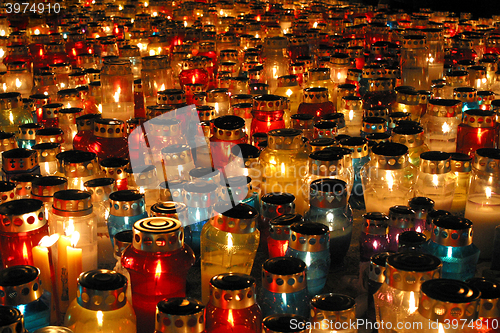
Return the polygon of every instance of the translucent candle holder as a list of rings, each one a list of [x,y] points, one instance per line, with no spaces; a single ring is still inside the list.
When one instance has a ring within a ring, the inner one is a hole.
[[[403,232],[408,231],[414,231],[415,227],[415,213],[410,207],[406,206],[394,206],[389,209],[389,216],[388,214],[390,220],[389,225],[388,237],[389,241],[389,250],[393,252],[397,252],[399,247],[399,237]]]
[[[295,223],[299,223],[303,221],[303,217],[299,214],[284,214],[274,218],[270,221],[269,232],[269,236],[267,239],[268,252],[270,259],[280,257],[284,257],[286,253],[288,246],[290,235],[290,226]]]
[[[360,260],[364,262],[369,261],[373,256],[388,250],[389,246],[388,230],[389,220],[387,215],[383,213],[374,212],[370,212],[363,215],[364,222],[363,225],[363,229],[361,233],[359,241],[360,247]]]
[[[495,120],[495,115],[493,111],[486,111],[474,109],[463,111],[463,116],[462,123],[458,126],[457,139],[457,147],[456,152],[466,154],[473,158],[476,150],[482,148],[495,148],[498,138],[500,125]]]
[[[450,210],[453,214],[460,216],[464,216],[468,192],[471,173],[472,167],[472,158],[468,155],[457,153],[452,153],[451,156],[451,171],[457,176],[456,181],[455,193],[453,199],[452,206]]]
[[[332,332],[332,330],[343,333],[356,333],[358,332],[357,328],[352,328],[350,323],[355,322],[356,320],[356,301],[351,297],[346,295],[330,293],[331,294],[323,294],[315,296],[311,301],[311,313],[313,329],[311,329],[311,333]],[[335,319],[327,323],[323,318],[330,318]]]
[[[394,142],[406,145],[409,151],[409,162],[415,166],[419,168],[421,160],[420,155],[425,152],[430,150],[425,143],[424,128],[414,122],[406,122],[399,120],[397,126],[392,129],[391,134],[391,141]]]
[[[363,102],[361,98],[357,96],[346,96],[342,98],[342,107],[339,112],[343,113],[345,121],[346,130],[346,134],[352,136],[359,136],[361,131],[363,112]]]
[[[155,332],[158,333],[176,332],[180,333],[186,329],[186,326],[190,327],[190,332],[195,333],[202,333],[205,329],[205,320],[204,322],[205,306],[199,301],[192,298],[182,298],[174,298],[162,300],[158,303],[156,313]],[[178,323],[175,328],[171,327],[171,323]],[[183,325],[178,325],[181,321]]]
[[[104,118],[116,118],[125,121],[133,117],[134,113],[133,75],[130,61],[110,60],[103,64],[103,67],[100,74],[102,91],[102,113]]]

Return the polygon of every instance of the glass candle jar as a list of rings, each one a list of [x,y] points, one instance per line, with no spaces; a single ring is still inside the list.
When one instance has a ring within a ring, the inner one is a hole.
[[[275,94],[284,97],[288,98],[289,102],[289,106],[288,111],[285,115],[289,122],[288,118],[298,112],[298,108],[303,99],[303,91],[299,83],[296,75],[286,75],[278,78],[278,87],[275,92]]]
[[[307,222],[309,223],[301,223],[293,224],[290,228],[290,236],[289,245],[286,254],[288,256],[300,259],[304,261],[307,267],[307,288],[310,295],[315,295],[319,293],[325,285],[330,265],[330,253],[329,249],[330,239],[329,227],[321,223]]]
[[[363,112],[363,101],[360,97],[356,96],[346,96],[342,98],[342,106],[339,111],[344,115],[345,125],[346,129],[344,134],[352,136],[359,136],[360,134],[362,124]]]
[[[64,150],[68,150],[73,149],[73,142],[75,135],[76,137],[77,131],[76,118],[82,114],[84,110],[81,108],[73,107],[69,108],[64,108],[58,111],[59,127],[63,130],[64,134],[64,139],[63,137],[64,145]]]
[[[31,195],[32,181],[37,178],[41,178],[39,174],[18,174],[20,175],[15,175],[11,177],[10,176],[10,181],[16,184],[15,195],[15,199],[31,199]]]
[[[450,210],[454,215],[463,216],[465,212],[465,208],[466,204],[469,186],[470,177],[472,168],[472,158],[468,155],[457,153],[451,153],[451,171],[457,176],[456,181],[455,193],[453,199],[452,205]]]
[[[216,275],[222,273],[237,273],[250,274],[253,264],[260,238],[260,233],[257,229],[257,225],[256,221],[258,214],[257,209],[245,204],[239,204],[233,207],[231,204],[221,203],[214,206],[214,212],[216,215],[209,220],[202,229],[200,238],[201,242],[201,254],[200,252],[202,277],[201,281],[202,297],[202,302],[207,303],[209,299],[209,294],[210,280]]]
[[[487,258],[491,257],[493,246],[493,239],[494,229],[498,223],[496,218],[497,214],[497,208],[500,203],[500,196],[496,193],[500,193],[498,171],[498,166],[500,162],[500,150],[491,148],[481,148],[476,151],[473,164],[469,190],[465,211],[465,218],[474,222],[474,231],[475,243],[481,251],[481,258]]]
[[[148,216],[144,199],[144,194],[142,194],[138,191],[130,190],[122,190],[113,192],[109,196],[109,205],[110,207],[109,216],[107,220],[108,231],[112,244],[115,235],[119,232],[132,229],[135,222]]]
[[[204,322],[205,306],[199,301],[192,298],[182,298],[172,298],[163,300],[158,303],[156,311],[155,333],[180,333],[188,330],[192,333],[203,333],[205,329],[205,320]]]
[[[58,170],[57,160],[56,156],[61,152],[60,143],[41,143],[33,146],[32,149],[37,152],[40,169],[40,176],[52,176],[56,174]]]
[[[313,137],[314,139],[327,138],[334,138],[337,134],[337,124],[334,122],[321,120],[314,124],[314,132]]]
[[[32,331],[50,325],[50,295],[44,292],[40,282],[40,270],[34,266],[24,265],[19,265],[4,269],[0,273],[0,291],[3,297],[0,297],[0,304],[4,306],[11,306],[19,310],[26,320],[25,325],[26,330]]]
[[[128,158],[128,141],[126,137],[125,127],[125,123],[123,120],[115,119],[94,119],[93,125],[94,129],[93,134],[89,139],[87,143],[88,146],[87,151],[95,153],[98,159],[113,158]]]
[[[399,121],[397,126],[392,129],[391,134],[391,141],[397,143],[403,144],[408,147],[409,155],[409,162],[416,167],[420,167],[420,155],[425,152],[429,150],[429,149],[425,143],[424,129],[416,123],[404,123],[401,121]]]
[[[477,90],[473,88],[469,87],[458,87],[453,89],[453,98],[462,102],[462,110],[463,112],[470,109],[475,109],[479,108],[477,94]]]
[[[421,35],[407,35],[409,36],[404,36],[402,44],[401,61],[402,81],[403,85],[411,86],[419,90],[428,88],[428,65],[427,61],[429,52],[427,46],[426,37]]]
[[[399,237],[403,232],[408,231],[413,231],[415,228],[415,213],[410,207],[398,205],[399,206],[394,206],[389,209],[389,229],[388,233],[389,245],[389,251],[397,252],[399,247]]]
[[[114,179],[116,188],[118,190],[123,190],[127,189],[128,183],[126,170],[130,169],[130,160],[123,158],[105,158],[99,162],[101,168],[105,176]]]
[[[394,91],[394,84],[393,79],[386,77],[380,77],[382,78],[368,79],[368,85],[367,92],[363,96],[363,105],[365,109],[376,107],[383,107],[387,108],[392,109],[392,105],[396,102],[397,98],[396,94]]]
[[[303,137],[308,139],[309,140],[313,140],[314,132],[314,116],[310,114],[295,114],[291,116],[291,128],[300,130],[302,131],[302,135]]]
[[[352,184],[352,189],[350,185],[348,190],[351,190],[349,201],[354,209],[361,209],[365,207],[364,201],[363,190],[361,182],[360,171],[363,166],[370,160],[369,154],[368,143],[366,139],[358,137],[347,137],[339,140],[339,146],[350,150],[352,154],[350,154],[354,178]],[[363,120],[365,122],[367,118]]]
[[[53,202],[53,196],[55,192],[61,191],[67,189],[67,181],[64,177],[52,176],[45,176],[33,179],[32,184],[31,194],[32,198],[42,201],[44,205],[44,213],[46,218],[48,218],[49,212],[52,208]]]
[[[43,128],[39,130],[36,131],[35,135],[37,144],[44,143],[56,143],[60,144],[61,150],[65,152],[64,132],[58,127],[50,127],[48,128]]]
[[[417,177],[415,188],[415,195],[418,196],[427,197],[433,200],[435,209],[450,210],[453,200],[456,183],[456,177],[455,173],[451,172],[451,158],[450,154],[442,152],[430,151],[421,154],[421,158],[420,171]]]
[[[471,328],[469,327],[460,328],[456,329],[446,325],[454,319],[458,322],[472,323],[472,328],[477,323],[481,323],[476,321],[478,305],[481,293],[477,288],[467,283],[461,281],[448,279],[433,279],[422,284],[418,310],[408,319],[421,327],[426,327],[426,332],[433,333],[449,333],[462,332]]]
[[[141,81],[142,79],[143,91],[147,106],[156,104],[157,92],[167,89],[173,89],[174,87],[172,74],[172,70],[169,65],[167,56],[148,56],[142,58]]]
[[[477,320],[475,321],[474,325],[478,332],[493,333],[494,331],[493,324],[500,316],[496,307],[491,308],[490,306],[497,303],[500,297],[498,284],[493,280],[482,278],[473,278],[467,281],[468,284],[478,289],[481,293],[479,301]]]
[[[432,255],[411,253],[400,253],[388,256],[385,270],[386,280],[374,295],[376,315],[378,322],[384,321],[387,325],[392,324],[392,327],[396,327],[397,323],[403,323],[411,320],[411,316],[415,314],[419,308],[419,294],[422,283],[427,280],[439,278],[442,264],[440,260]],[[380,332],[389,333],[390,329],[385,329]]]
[[[352,323],[356,322],[356,301],[351,297],[346,295],[330,293],[315,296],[311,301],[311,324],[313,327],[311,333],[331,332],[348,333],[357,333],[358,329],[353,327]]]
[[[248,137],[244,131],[245,121],[243,118],[236,116],[222,116],[213,120],[212,124],[213,126],[213,134],[210,140],[210,145],[212,158],[215,168],[222,169],[226,167],[229,162],[231,154],[231,149],[234,145],[248,142]]]
[[[31,123],[25,123],[27,124],[20,125],[19,128],[17,136],[17,143],[19,148],[23,148],[30,149],[36,144],[35,136],[35,132],[42,127],[42,125]]]
[[[102,173],[98,163],[96,154],[91,152],[86,152],[75,150],[70,150],[56,155],[61,164],[60,166],[64,175],[68,180],[68,189],[76,189],[83,190],[85,182],[92,179],[101,177]]]
[[[306,114],[313,115],[316,121],[320,120],[324,115],[335,112],[334,109],[334,104],[329,100],[328,93],[328,89],[324,87],[312,87],[304,89],[304,101],[299,105],[297,113],[302,114]]]
[[[419,104],[420,98],[418,92],[413,90],[405,90],[401,89],[396,91],[396,102],[393,107],[392,112],[404,112],[410,114],[411,120],[415,121],[419,121],[422,115],[422,109],[420,103]]]
[[[268,252],[270,258],[284,257],[286,253],[288,246],[290,235],[290,226],[295,223],[299,223],[303,221],[302,215],[298,214],[284,214],[274,218],[270,221],[269,232],[269,237],[267,238]]]
[[[185,58],[182,62],[182,69],[179,75],[180,87],[183,88],[187,84],[203,84],[203,89],[201,90],[206,90],[208,88],[210,80],[210,75],[206,68],[207,62],[207,58],[202,56],[197,56],[190,58]]]
[[[112,238],[114,243],[113,246],[113,257],[115,258],[116,262],[114,266],[113,270],[125,276],[128,282],[127,285],[126,297],[127,297],[129,303],[132,304],[132,296],[130,280],[130,274],[127,269],[122,266],[121,258],[122,254],[125,250],[128,247],[132,244],[133,238],[133,230],[126,230],[118,233]]]
[[[175,144],[173,145],[164,147],[161,151],[162,154],[164,179],[167,181],[176,180],[189,180],[189,171],[195,168],[194,162],[191,149],[189,145],[183,144]]]
[[[363,228],[361,233],[359,242],[360,246],[360,260],[363,262],[369,261],[375,255],[387,251],[389,247],[388,229],[389,227],[389,219],[386,214],[377,212],[369,212],[363,215],[364,222],[363,223]]]
[[[274,192],[280,192],[293,194],[296,199],[296,212],[300,214],[304,213],[306,209],[304,199],[304,194],[301,190],[301,180],[306,176],[307,170],[307,158],[308,154],[307,149],[303,143],[300,130],[290,129],[279,129],[268,132],[268,145],[261,153],[259,159],[263,174],[262,188],[263,194]]]
[[[33,265],[32,248],[38,244],[44,236],[48,236],[48,225],[44,210],[43,202],[35,199],[20,199],[8,201],[2,200],[0,207],[0,215],[3,221],[8,222],[2,224],[0,228],[0,245],[3,268],[11,267],[17,265]]]
[[[279,216],[286,214],[293,214],[295,211],[295,196],[289,193],[274,192],[265,194],[261,198],[261,209],[258,224],[259,222],[259,229],[261,232],[261,238],[266,241],[270,235],[270,221]]]
[[[425,141],[430,150],[434,151],[455,152],[456,148],[457,132],[460,122],[462,114],[461,109],[461,102],[457,100],[445,99],[431,99],[429,101],[427,113],[422,117],[421,121],[425,134],[426,132]]]
[[[406,253],[410,252],[415,253],[425,253],[424,249],[428,241],[426,235],[422,233],[415,231],[405,231],[399,235],[398,244],[398,253]]]
[[[352,211],[348,203],[348,189],[345,181],[338,179],[319,179],[312,182],[310,186],[309,197],[310,207],[309,211],[305,214],[304,219],[307,222],[320,223],[327,226],[329,230],[329,239],[330,243],[328,247],[330,252],[330,262],[333,264],[341,264],[348,251],[352,237],[353,219]]]
[[[38,164],[38,156],[36,151],[20,148],[16,148],[8,151],[3,152],[2,157],[2,178],[8,181],[11,177],[15,175],[26,174],[40,174],[40,168]]]
[[[387,252],[382,252],[371,257],[368,270],[367,283],[368,295],[367,310],[366,315],[368,320],[372,322],[376,322],[376,316],[375,311],[374,300],[373,296],[380,288],[384,284],[385,280],[386,261],[388,257],[395,253]]]
[[[21,93],[17,92],[10,92],[6,93],[0,93],[0,130],[7,132],[16,132],[20,125],[28,123],[33,123],[33,115],[28,111],[23,108],[23,105]]]
[[[426,197],[415,197],[409,200],[408,205],[415,213],[415,219],[414,221],[415,231],[419,232],[423,232],[426,230],[426,226],[427,216],[429,212],[434,210],[434,206],[435,202],[431,199]]]
[[[242,332],[240,333],[260,332],[262,321],[262,316],[260,308],[256,301],[255,284],[255,279],[249,275],[236,273],[225,273],[213,277],[210,282],[210,299],[205,311],[205,332],[210,333],[215,333],[224,332],[228,330]],[[245,297],[239,297],[236,295],[245,295]]]
[[[2,318],[0,321],[0,329],[5,330],[10,330],[14,333],[17,329],[20,333],[25,331],[24,317],[22,313],[17,308],[9,306],[0,306],[0,317]]]
[[[366,208],[368,212],[376,211],[388,213],[389,208],[397,204],[405,205],[413,196],[413,191],[417,170],[409,161],[408,148],[401,144],[388,142],[378,144],[372,147],[372,157],[370,161],[364,165],[360,172]]]
[[[79,234],[80,240],[77,245],[82,249],[82,267],[83,271],[91,270],[97,268],[97,232],[96,219],[91,201],[91,195],[87,192],[76,190],[63,190],[54,193],[52,209],[49,213],[49,223],[51,226],[51,233],[56,233],[70,237],[77,233]],[[60,267],[63,271],[58,276],[64,276],[64,263],[60,263]]]
[[[102,94],[102,114],[104,118],[116,118],[125,121],[133,117],[134,113],[133,74],[132,75],[131,64],[129,61],[113,60],[104,62],[100,75]]]
[[[109,270],[101,269],[83,272],[78,279],[78,297],[71,303],[65,316],[64,325],[70,329],[75,333],[83,333],[89,330],[113,333],[119,332],[130,333],[136,332],[136,317],[133,309],[126,296],[127,285],[128,283],[126,277],[119,273]],[[104,301],[96,305],[95,299],[100,299]]]
[[[277,37],[267,37],[264,41],[263,53],[265,74],[271,92],[274,93],[278,85],[278,78],[288,74],[288,68],[290,61],[287,51],[288,41],[286,37],[275,36]]]
[[[306,264],[300,259],[289,257],[279,257],[266,260],[263,265],[262,286],[259,301],[262,310],[263,318],[275,314],[297,314],[305,317],[309,315],[309,296],[307,290]]]
[[[471,109],[463,112],[463,117],[462,122],[458,127],[456,152],[466,154],[473,158],[476,150],[482,148],[493,148],[497,147],[500,124],[495,121],[495,115],[493,111],[486,111],[475,109]]]
[[[443,264],[441,278],[465,281],[474,277],[479,256],[479,250],[473,243],[472,231],[473,225],[471,221],[466,219],[451,215],[439,217],[433,222],[430,241],[425,247],[426,252],[439,258]]]
[[[134,235],[132,244],[122,254],[122,264],[130,273],[130,281],[132,288],[133,305],[137,319],[137,327],[144,331],[154,332],[156,306],[158,302],[166,298],[179,297],[185,297],[186,289],[186,277],[188,271],[194,263],[195,259],[193,252],[184,242],[184,232],[180,222],[176,219],[159,217],[141,219],[135,223],[133,229]]]
[[[293,333],[302,333],[307,332],[306,326],[309,324],[307,317],[300,316],[295,314],[278,314],[265,317],[262,323],[262,333],[276,333],[280,332]]]
[[[23,61],[14,61],[7,64],[7,72],[4,76],[5,92],[16,92],[21,94],[24,98],[28,98],[32,91],[33,87],[33,74],[29,70],[29,66],[27,62]]]
[[[272,130],[283,128],[285,127],[284,117],[286,106],[284,99],[280,96],[274,95],[262,95],[254,98],[253,103],[251,130],[250,136],[253,136],[257,133],[266,133]]]

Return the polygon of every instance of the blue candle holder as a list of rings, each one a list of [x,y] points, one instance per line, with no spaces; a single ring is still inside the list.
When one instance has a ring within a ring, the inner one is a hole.
[[[350,197],[349,202],[354,209],[365,209],[364,197],[363,190],[361,182],[360,171],[365,164],[370,161],[368,145],[368,141],[366,138],[356,137],[351,137],[340,140],[341,147],[347,148],[351,150],[352,166],[354,173],[354,180]]]

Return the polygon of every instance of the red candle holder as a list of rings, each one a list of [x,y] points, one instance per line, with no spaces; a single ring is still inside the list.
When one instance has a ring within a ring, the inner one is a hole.
[[[298,114],[308,114],[313,116],[316,121],[320,120],[324,115],[335,112],[333,102],[328,100],[328,89],[322,87],[304,88],[304,102],[300,104],[298,110]]]
[[[269,237],[267,239],[269,258],[285,257],[288,246],[290,235],[290,226],[294,223],[298,223],[303,222],[303,217],[299,214],[285,214],[275,218],[270,221],[269,233]]]
[[[457,152],[466,154],[473,158],[476,150],[482,148],[494,148],[498,145],[500,124],[495,121],[496,114],[492,111],[486,111],[474,109],[464,111],[462,123],[458,126],[457,139]]]
[[[156,306],[162,299],[186,296],[186,279],[187,273],[195,261],[194,253],[184,242],[184,231],[179,220],[170,218],[156,217],[140,220],[135,223],[133,230],[134,236],[132,245],[127,248],[122,255],[122,265],[129,271],[132,291],[133,305],[137,318],[137,327],[141,327],[141,332],[154,332]]]
[[[222,116],[213,120],[213,135],[210,139],[211,153],[213,162],[215,168],[222,169],[228,165],[231,154],[231,149],[234,145],[248,142],[248,137],[244,131],[245,125],[245,120],[240,117],[230,115],[228,116]]]
[[[179,75],[180,83],[183,88],[185,84],[203,84],[203,90],[207,90],[210,80],[210,76],[208,72],[205,68],[207,64],[206,57],[197,57],[185,59],[182,65],[182,70]]]
[[[128,158],[128,141],[126,137],[126,128],[124,121],[116,119],[94,119],[94,131],[87,144],[88,146],[87,150],[96,154],[99,159],[112,158],[110,157],[121,158]]]
[[[94,120],[102,118],[100,114],[88,114],[78,117],[76,120],[77,129],[77,133],[73,139],[73,148],[77,150],[87,151],[88,147],[88,143],[92,135],[94,127]]]
[[[253,117],[251,125],[251,131],[250,135],[252,136],[256,133],[265,133],[275,129],[285,128],[284,116],[286,104],[285,99],[280,96],[272,95],[262,95],[254,98],[252,115]]]

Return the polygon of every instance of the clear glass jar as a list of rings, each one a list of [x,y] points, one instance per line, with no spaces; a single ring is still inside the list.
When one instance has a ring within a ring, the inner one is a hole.
[[[419,167],[421,162],[420,155],[425,152],[430,150],[424,142],[425,140],[424,129],[417,123],[406,123],[402,121],[399,121],[397,126],[392,129],[391,134],[391,141],[397,143],[403,144],[408,147],[409,155],[409,162],[416,167]]]
[[[267,239],[267,244],[269,256],[271,258],[284,257],[286,253],[288,247],[290,231],[290,226],[294,223],[298,223],[303,222],[303,217],[299,214],[284,214],[278,216],[274,218],[270,221],[269,230],[269,236]]]
[[[58,171],[58,165],[56,155],[61,152],[60,143],[48,143],[42,143],[34,145],[32,149],[36,151],[38,156],[38,162],[40,169],[40,176],[51,176],[55,175]]]
[[[146,332],[154,332],[156,307],[162,299],[176,297],[185,297],[187,272],[195,262],[195,256],[190,247],[184,244],[184,231],[179,220],[162,217],[150,217],[135,222],[133,230],[134,234],[132,245],[123,252],[121,260],[123,267],[129,270],[132,289],[133,305],[137,320],[137,327]],[[167,239],[173,241],[165,241]]]
[[[434,210],[434,202],[432,199],[425,197],[419,197],[417,196],[408,201],[408,205],[415,213],[414,226],[416,232],[423,233],[426,229],[427,219],[428,213]]]
[[[180,333],[185,331],[187,325],[189,328],[189,333],[203,333],[205,328],[205,323],[204,319],[205,311],[205,306],[198,300],[191,298],[184,298],[178,297],[160,301],[157,306],[156,313],[156,318],[155,333]],[[182,326],[178,325],[178,324],[172,327],[171,323],[178,323],[183,322]]]
[[[36,131],[42,127],[41,125],[33,123],[25,123],[27,124],[20,125],[17,134],[17,141],[18,147],[22,148],[31,149],[36,144],[35,133]]]
[[[23,98],[27,98],[31,95],[33,87],[33,74],[29,71],[28,64],[23,61],[14,61],[7,64],[7,72],[4,76],[5,92],[17,92],[21,94]]]
[[[420,169],[415,186],[415,195],[418,196],[427,197],[433,200],[435,209],[450,210],[451,208],[454,195],[457,178],[455,174],[451,170],[451,157],[449,153],[430,151],[421,154],[421,160]]]
[[[297,314],[306,317],[310,314],[309,297],[307,290],[306,264],[300,259],[289,257],[280,257],[266,260],[263,265],[262,287],[259,299],[259,305],[261,306],[263,318],[275,314]],[[282,283],[290,281],[294,283]]]
[[[394,90],[394,80],[386,75],[382,77],[367,80],[367,90],[363,97],[363,108],[367,109],[379,107],[384,107],[390,109],[392,109],[397,100],[397,96]]]
[[[207,66],[207,58],[202,56],[198,56],[190,58],[185,58],[182,62],[182,69],[179,74],[180,86],[182,90],[186,84],[203,84],[203,90],[206,90],[209,86],[210,80],[211,78],[209,73],[206,68]]]
[[[328,92],[327,99],[332,104],[336,105],[336,99],[334,99],[336,92],[337,88],[337,84],[332,81],[330,72],[330,68],[310,68],[307,72],[306,81],[303,85],[304,88],[316,88],[320,87],[322,88],[326,88]]]
[[[25,332],[24,315],[17,308],[9,306],[0,306],[0,317],[4,318],[0,324],[0,329],[5,330],[11,330],[13,333],[16,329],[21,332]]]
[[[462,102],[462,106],[461,111],[464,112],[467,110],[472,109],[478,109],[479,107],[478,102],[477,91],[475,88],[469,87],[458,87],[453,89],[453,98]]]
[[[472,233],[473,225],[471,221],[466,219],[451,215],[439,217],[433,222],[430,241],[425,245],[425,251],[439,258],[443,262],[441,278],[466,281],[474,277],[479,256],[479,250],[473,243],[473,237]]]
[[[291,116],[291,128],[299,130],[303,131],[302,132],[302,136],[310,141],[313,140],[314,132],[314,116],[310,114],[301,114],[297,113],[297,114]],[[266,141],[267,139],[267,133],[266,135]]]
[[[58,160],[60,170],[68,180],[68,189],[75,189],[84,190],[84,183],[89,180],[102,177],[103,175],[98,163],[96,154],[91,152],[86,152],[75,150],[70,150],[55,155]]]
[[[82,268],[84,272],[90,270],[97,268],[97,234],[96,217],[93,211],[90,193],[78,190],[63,190],[54,193],[52,211],[49,212],[49,224],[52,226],[51,233],[56,233],[70,237],[75,233],[79,232],[80,240],[77,246],[82,249]]]
[[[68,63],[59,63],[49,66],[50,70],[50,72],[54,73],[56,77],[56,82],[60,90],[69,88],[69,74],[71,74],[72,70],[72,66]]]
[[[456,176],[456,180],[455,193],[453,199],[452,206],[449,211],[455,215],[462,216],[464,215],[469,187],[469,185],[472,167],[472,158],[468,155],[457,153],[451,153],[451,167],[452,171]]]
[[[17,92],[11,92],[7,93],[0,93],[0,130],[7,132],[11,132],[15,133],[18,129],[20,125],[34,122],[32,113],[28,111],[23,108],[23,105],[21,93]]]
[[[141,76],[141,70],[142,66],[140,54],[140,51],[138,47],[134,45],[125,45],[119,48],[119,60],[129,61],[131,64],[131,68],[134,79],[139,79]]]
[[[303,99],[303,91],[299,83],[296,75],[286,75],[278,78],[278,86],[274,94],[285,97],[289,100],[289,104],[285,116],[285,123],[288,124],[290,123],[290,117],[298,112],[299,106]]]
[[[309,325],[308,317],[304,317],[299,315],[293,314],[278,314],[265,317],[262,323],[262,331],[266,333],[290,332],[292,331],[296,333],[304,333],[308,331],[306,328],[308,323]],[[291,327],[295,327],[292,330]]]
[[[443,99],[431,99],[429,101],[427,113],[421,118],[421,123],[424,128],[424,132],[428,134],[425,137],[425,142],[431,151],[455,152],[456,150],[457,135],[458,127],[461,121],[461,102],[457,100]]]
[[[172,70],[169,65],[167,56],[149,56],[142,59],[141,77],[144,95],[146,100],[146,106],[154,105],[156,104],[157,92],[167,89],[173,89],[174,87],[172,74]]]
[[[361,97],[355,96],[346,96],[342,98],[342,108],[337,112],[341,112],[344,116],[345,124],[345,134],[352,136],[359,136],[361,131],[363,114],[363,101]]]
[[[347,184],[343,180],[337,179],[319,179],[312,182],[310,186],[309,197],[310,207],[309,211],[305,214],[304,219],[307,222],[320,223],[326,225],[329,229],[329,239],[330,243],[328,247],[330,252],[330,262],[337,265],[342,264],[350,245],[352,235],[353,223],[353,215],[352,210],[348,203],[349,194]]]
[[[34,266],[24,265],[19,265],[4,269],[0,273],[0,290],[3,295],[9,295],[0,302],[4,306],[10,306],[15,308],[20,311],[25,320],[25,327],[27,331],[33,331],[46,326],[50,325],[50,295],[41,287],[40,276],[40,270]],[[16,329],[22,327],[22,325],[17,325]],[[5,329],[10,331],[10,328]],[[19,292],[21,289],[23,293]]]
[[[297,112],[299,114],[306,114],[313,115],[315,120],[318,121],[327,114],[334,113],[334,104],[330,100],[328,96],[328,89],[325,87],[313,87],[309,88],[304,88],[304,100],[299,106]]]
[[[321,292],[325,285],[330,265],[330,255],[329,246],[330,244],[329,229],[325,224],[321,223],[307,222],[309,223],[299,223],[293,224],[290,228],[290,240],[286,255],[292,257],[300,259],[304,261],[307,267],[307,287],[309,295],[316,295]]]
[[[493,327],[494,323],[500,318],[500,315],[495,307],[490,308],[491,303],[492,304],[499,301],[499,286],[493,279],[479,278],[473,278],[467,281],[469,285],[478,289],[481,293],[479,301],[478,312],[474,327],[477,331],[476,332],[493,333],[495,329]]]
[[[287,50],[288,41],[286,37],[269,37],[265,38],[263,51],[264,65],[266,81],[272,94],[278,86],[278,78],[288,74],[288,69],[290,61]]]
[[[304,198],[307,195],[301,191],[302,179],[307,175],[307,161],[308,153],[307,148],[303,142],[300,130],[290,129],[281,129],[268,132],[268,145],[260,154],[259,160],[263,175],[262,186],[263,194],[274,192],[290,193],[294,195],[296,199],[296,213],[303,214],[307,208]]]
[[[498,166],[500,162],[500,150],[491,148],[481,148],[476,151],[473,164],[469,190],[465,211],[465,218],[474,222],[474,231],[475,243],[481,251],[480,258],[491,258],[493,247],[494,230],[498,222],[498,210],[500,203],[500,178],[498,174]]]
[[[205,310],[205,317],[206,333],[215,333],[229,330],[236,331],[243,333],[260,332],[262,321],[262,315],[261,310],[256,300],[256,283],[253,277],[245,274],[235,273],[224,273],[213,277],[210,282],[210,299]],[[251,297],[238,298],[237,295],[248,295]],[[220,298],[214,297],[220,294]]]
[[[388,251],[389,245],[388,230],[389,220],[387,214],[376,212],[369,212],[363,215],[364,222],[363,223],[363,229],[361,233],[359,241],[360,247],[360,260],[363,262],[369,261],[374,255]]]
[[[257,221],[258,213],[256,209],[246,204],[239,204],[233,207],[231,204],[222,203],[214,206],[214,212],[216,215],[209,220],[202,229],[200,238],[201,242],[201,264],[202,278],[201,282],[202,292],[202,302],[207,303],[209,299],[209,294],[210,280],[216,275],[222,273],[237,273],[250,274],[253,264],[260,238],[260,233],[257,229]]]
[[[38,164],[38,158],[37,154],[34,150],[30,150],[22,148],[15,148],[2,153],[2,176],[3,180],[9,181],[11,177],[16,175],[29,174],[40,174],[40,168]]]
[[[374,295],[375,306],[377,322],[385,322],[384,329],[378,330],[382,333],[389,333],[393,330],[388,329],[390,323],[393,327],[397,327],[398,323],[404,323],[410,321],[411,316],[418,312],[419,306],[419,296],[420,288],[423,282],[432,279],[439,279],[442,265],[440,260],[432,255],[412,253],[398,253],[388,257],[385,270],[386,280]]]
[[[379,211],[387,214],[390,208],[396,204],[405,205],[413,196],[414,185],[416,180],[417,169],[409,162],[408,148],[401,144],[388,142],[378,144],[372,147],[372,156],[370,161],[364,165],[360,172],[366,208],[367,212]]]
[[[104,62],[100,75],[102,95],[102,114],[104,118],[115,118],[126,121],[134,116],[134,104],[133,83],[134,85],[133,75],[130,61],[112,60]]]
[[[441,79],[443,76],[444,71],[445,55],[445,46],[444,39],[443,30],[439,28],[427,28],[422,30],[426,38],[428,53],[426,56],[428,79],[428,83],[430,83],[434,80]]]
[[[99,270],[93,270],[84,272],[78,279],[79,296],[71,303],[65,316],[64,325],[70,329],[75,333],[82,333],[90,331],[115,333],[119,332],[130,333],[136,332],[136,316],[133,309],[126,296],[127,282],[126,277],[119,273],[109,270],[101,269]],[[103,301],[96,305],[93,299],[102,299]]]
[[[429,308],[421,306],[407,320],[413,322],[416,327],[423,327],[428,333],[455,333],[471,331],[478,332],[473,330],[477,325],[481,328],[481,321],[477,321],[478,309],[478,304],[480,300],[480,291],[475,287],[468,283],[456,280],[446,279],[435,279],[424,282],[421,286],[421,293],[419,299],[420,304],[430,305]],[[448,325],[453,321],[458,322],[471,323],[471,326],[460,327]],[[404,330],[404,333],[412,332]],[[440,308],[440,312],[435,310]],[[470,308],[470,312],[465,310]]]
[[[310,332],[313,333],[331,332],[344,333],[357,333],[358,329],[353,327],[352,323],[357,321],[356,316],[356,304],[355,299],[347,295],[330,293],[315,296],[311,301],[311,324],[313,327]],[[327,320],[334,317],[337,320]]]
[[[389,251],[394,252],[398,252],[399,246],[399,238],[402,233],[415,230],[415,212],[408,206],[397,205],[390,208],[388,216],[390,221],[389,224],[388,236],[389,242]]]
[[[401,61],[402,81],[403,85],[412,86],[418,90],[427,89],[428,87],[428,62],[427,62],[429,51],[428,52],[426,37],[422,35],[407,35],[409,36],[404,36],[402,44]]]
[[[58,111],[59,124],[60,128],[64,131],[64,136],[63,140],[65,145],[64,149],[67,150],[73,149],[73,142],[75,135],[76,137],[77,131],[76,118],[82,114],[84,110],[81,108],[71,107],[73,108],[64,108]]]

